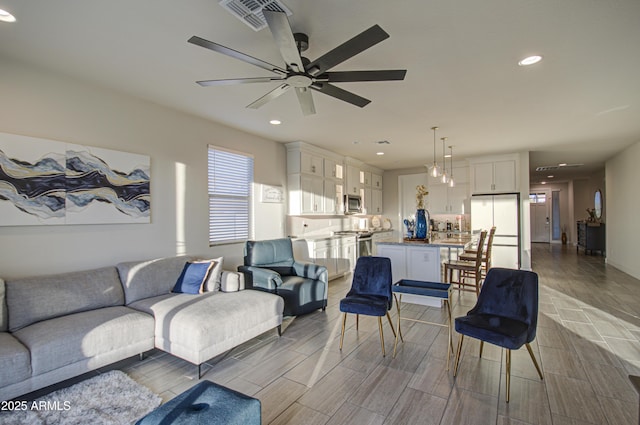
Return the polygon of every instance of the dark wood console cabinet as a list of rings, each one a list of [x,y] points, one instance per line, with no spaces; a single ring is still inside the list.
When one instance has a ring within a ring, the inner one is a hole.
[[[596,223],[581,221],[577,221],[577,251],[581,248],[585,250],[585,254],[589,252],[598,251],[603,255],[605,254],[605,224],[601,223]]]

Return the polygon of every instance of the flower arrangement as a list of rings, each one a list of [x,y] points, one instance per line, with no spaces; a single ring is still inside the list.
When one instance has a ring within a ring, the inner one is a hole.
[[[426,190],[426,186],[424,185],[419,185],[417,186],[416,187],[416,192],[417,190],[416,197],[417,209],[424,209],[424,196],[428,195],[429,192]]]
[[[593,222],[597,221],[596,220],[595,208],[586,208],[587,213],[588,211],[589,216],[588,221]]]

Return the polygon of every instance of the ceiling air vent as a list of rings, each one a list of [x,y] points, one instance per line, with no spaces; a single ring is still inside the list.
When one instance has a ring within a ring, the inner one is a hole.
[[[219,4],[236,17],[255,31],[258,31],[268,26],[262,11],[265,9],[270,11],[283,12],[289,16],[293,13],[279,0],[220,0]]]
[[[550,171],[567,168],[571,168],[580,167],[584,165],[585,164],[580,163],[576,163],[570,164],[563,163],[563,164],[554,165],[550,166],[541,166],[536,168],[536,171]]]

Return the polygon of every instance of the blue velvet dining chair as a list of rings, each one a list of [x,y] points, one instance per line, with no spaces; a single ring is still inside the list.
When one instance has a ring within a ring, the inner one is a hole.
[[[455,319],[455,329],[460,335],[457,351],[454,370],[454,378],[457,373],[464,337],[468,336],[480,340],[480,358],[482,354],[483,343],[487,342],[506,349],[506,402],[509,403],[510,388],[511,350],[516,350],[525,344],[541,380],[543,376],[530,345],[535,338],[536,334],[538,310],[538,274],[529,271],[500,268],[491,268],[488,272],[475,306],[466,315]]]
[[[343,314],[342,328],[340,342],[340,351],[342,349],[347,317],[347,313],[356,314],[356,330],[358,327],[360,314],[377,317],[383,357],[385,356],[385,350],[382,326],[382,317],[386,315],[395,337],[395,331],[392,324],[389,312],[392,306],[392,283],[391,260],[386,257],[379,257],[363,256],[358,258],[354,272],[351,289],[340,302],[340,310]]]

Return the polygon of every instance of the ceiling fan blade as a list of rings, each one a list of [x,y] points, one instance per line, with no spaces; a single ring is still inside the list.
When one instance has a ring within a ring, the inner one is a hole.
[[[247,106],[247,108],[257,109],[272,100],[278,97],[283,94],[292,87],[286,83],[279,86]]]
[[[280,67],[269,63],[232,49],[196,36],[192,36],[188,41],[189,43],[200,46],[205,48],[231,57],[251,64],[267,70],[285,75],[287,71]]]
[[[264,10],[263,13],[273,37],[287,66],[296,72],[303,72],[304,68],[286,13]]]
[[[371,101],[367,99],[328,83],[320,82],[316,82],[310,87],[313,89],[325,94],[336,98],[352,104],[356,106],[363,107],[370,103]]]
[[[384,31],[380,26],[375,25],[337,47],[309,64],[306,69],[310,74],[316,76],[371,47],[389,37],[389,34]]]
[[[312,115],[316,113],[312,95],[310,89],[306,87],[296,87],[296,92],[302,111],[305,116]]]
[[[407,70],[373,70],[371,71],[349,71],[327,72],[318,76],[316,80],[325,80],[332,83],[339,82],[354,82],[377,81],[381,81],[404,80]]]
[[[196,83],[203,87],[208,86],[235,85],[233,84],[261,83],[276,81],[284,81],[284,79],[271,77],[258,77],[256,78],[249,78],[231,79],[209,80],[196,81]]]

